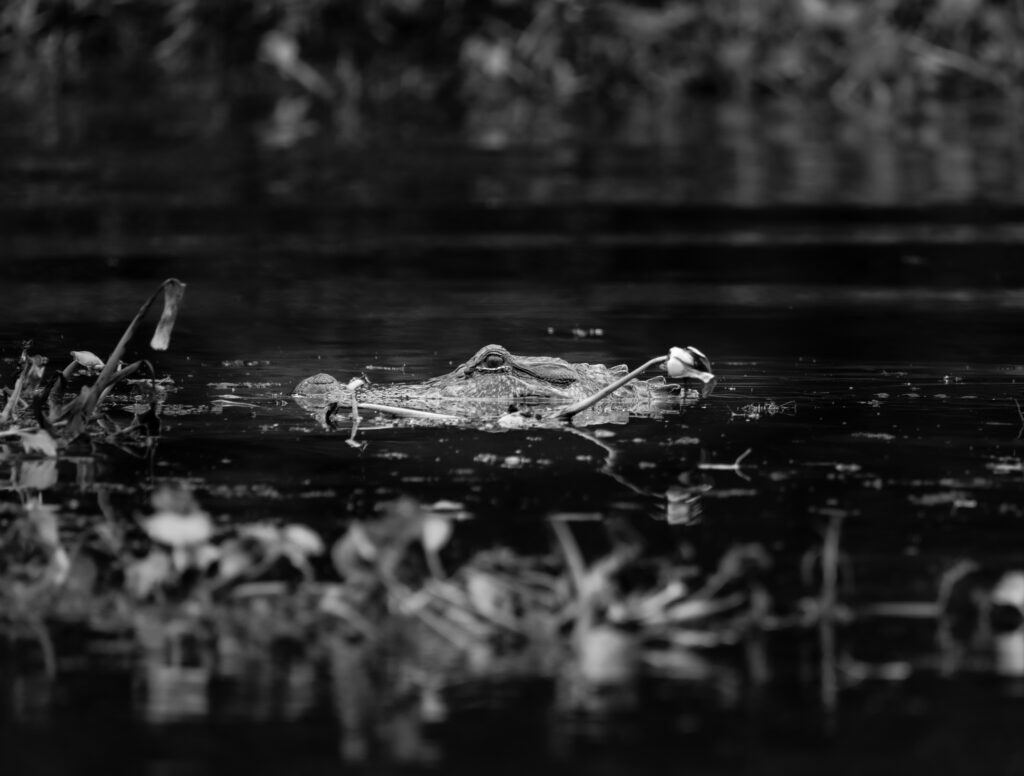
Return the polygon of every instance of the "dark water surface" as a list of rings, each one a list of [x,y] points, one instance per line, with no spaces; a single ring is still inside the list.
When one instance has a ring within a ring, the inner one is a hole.
[[[995,626],[943,631],[933,611],[944,573],[965,558],[977,563],[982,581],[964,595],[967,620],[1001,575],[1024,568],[1019,322],[1024,309],[1022,169],[1014,145],[977,143],[1003,131],[983,122],[944,126],[930,146],[895,139],[873,153],[848,138],[814,143],[799,155],[799,133],[751,148],[746,134],[721,136],[708,155],[732,161],[725,179],[685,154],[689,136],[655,152],[632,147],[481,150],[450,145],[351,151],[324,143],[280,153],[262,148],[250,137],[185,144],[172,137],[94,138],[44,145],[21,128],[1,151],[0,378],[10,384],[23,339],[61,365],[71,349],[108,353],[140,302],[168,275],[189,285],[170,351],[152,356],[158,373],[173,377],[161,438],[151,459],[105,448],[88,461],[61,459],[40,498],[58,507],[66,531],[94,516],[102,492],[126,522],[147,511],[150,491],[162,482],[188,482],[200,503],[225,526],[262,521],[303,523],[329,539],[397,497],[458,502],[473,516],[456,527],[451,559],[488,546],[543,552],[553,514],[578,513],[632,525],[657,555],[682,547],[706,571],[732,546],[759,544],[770,558],[769,585],[781,607],[807,595],[804,567],[831,537],[842,553],[840,595],[853,617],[682,658],[685,676],[645,682],[642,709],[606,717],[559,712],[550,682],[478,680],[447,688],[448,720],[423,731],[416,713],[401,705],[385,707],[369,753],[354,750],[336,709],[346,694],[310,666],[294,662],[243,681],[134,663],[125,655],[83,655],[74,634],[57,633],[59,677],[52,681],[14,645],[0,654],[0,765],[5,774],[83,773],[100,765],[109,773],[334,773],[341,759],[370,771],[437,765],[445,772],[688,770],[695,773],[1019,772],[1024,756],[1017,729],[1024,706],[1024,637],[1012,605]],[[633,366],[674,346],[695,345],[711,357],[720,381],[714,393],[695,409],[587,428],[506,430],[367,422],[352,447],[347,426],[326,429],[289,398],[292,386],[315,371],[385,382],[421,379],[448,371],[491,341],[518,353]],[[686,520],[668,513],[664,493],[680,483],[697,496]],[[878,152],[900,161],[893,174]],[[959,174],[933,159],[954,159]]]

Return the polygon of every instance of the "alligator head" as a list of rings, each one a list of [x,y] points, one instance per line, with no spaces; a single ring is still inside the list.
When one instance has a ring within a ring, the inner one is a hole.
[[[482,348],[467,361],[450,373],[425,381],[426,392],[445,397],[500,400],[504,401],[525,400],[553,400],[572,401],[585,394],[591,381],[577,366],[557,357],[541,356],[532,357],[514,355],[502,346],[493,344]]]

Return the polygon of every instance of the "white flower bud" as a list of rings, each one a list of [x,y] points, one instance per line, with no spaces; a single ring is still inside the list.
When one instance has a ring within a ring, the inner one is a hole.
[[[668,359],[665,364],[665,368],[670,377],[677,379],[687,377],[698,379],[706,383],[714,379],[714,375],[710,371],[710,361],[701,351],[691,346],[685,348],[673,347],[669,351]]]
[[[674,378],[680,378],[685,376],[688,370],[687,368],[694,366],[694,361],[693,357],[687,350],[677,347],[672,347],[669,352],[669,358],[666,367],[669,375]]]

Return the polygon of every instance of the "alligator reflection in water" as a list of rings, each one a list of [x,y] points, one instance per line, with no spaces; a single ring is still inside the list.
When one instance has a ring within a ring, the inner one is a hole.
[[[448,422],[501,419],[506,416],[546,420],[574,418],[576,425],[626,421],[630,415],[656,415],[666,409],[690,406],[711,393],[716,382],[709,359],[695,347],[673,348],[668,356],[655,358],[631,373],[624,364],[609,368],[601,364],[573,363],[551,356],[516,356],[500,345],[487,345],[452,372],[418,383],[366,388],[364,379],[345,384],[324,373],[305,378],[292,393],[299,405],[329,420],[335,409],[357,404],[370,410]],[[674,378],[694,378],[702,384],[697,390],[666,381],[663,376],[643,380],[637,379],[644,369],[659,363]]]
[[[513,451],[503,456],[499,442],[487,432],[488,441],[471,436],[450,444],[440,437],[433,457],[436,477],[450,479],[451,473],[477,470],[490,462],[506,468],[531,468],[530,488],[537,492],[552,459],[594,460],[593,450],[576,455],[565,432],[601,449],[599,471],[638,496],[642,509],[658,520],[676,524],[696,523],[700,516],[702,495],[711,488],[695,459],[685,464],[676,460],[669,469],[646,462],[636,469],[624,464],[611,430],[585,430],[581,427],[627,422],[632,417],[655,419],[691,406],[712,392],[717,382],[707,357],[695,348],[672,348],[669,355],[652,359],[631,373],[625,365],[608,367],[601,364],[573,363],[551,356],[518,356],[497,345],[487,345],[450,373],[420,382],[364,387],[361,378],[346,385],[323,373],[302,380],[292,394],[297,403],[330,427],[333,413],[353,405],[360,410],[410,416],[412,421],[473,426],[483,432],[541,428],[562,433],[529,439],[509,438]],[[639,380],[646,368],[661,364],[670,378],[699,380],[699,389],[666,380],[664,376]],[[364,450],[368,442],[356,439],[361,419],[354,411],[349,444]],[[429,481],[418,460],[409,462],[411,481]],[[659,446],[674,442],[647,434],[643,438]],[[452,457],[478,450],[471,463]],[[564,474],[559,477],[555,490],[566,491]],[[412,493],[430,499],[445,494]],[[531,459],[524,447],[542,453]],[[405,480],[392,470],[390,480]],[[395,493],[411,493],[405,486]]]
[[[654,483],[643,485],[634,472],[628,473],[621,460],[621,451],[614,445],[587,430],[569,429],[574,433],[599,447],[605,455],[600,472],[639,496],[651,507],[648,511],[649,516],[658,521],[678,526],[694,524],[699,521],[703,512],[702,497],[714,487],[711,479],[703,470],[707,465],[698,463],[696,459],[676,462],[677,467],[666,472],[672,481],[667,483],[662,475]],[[735,471],[741,476],[745,476],[737,467]],[[713,468],[727,468],[713,465],[709,465]]]

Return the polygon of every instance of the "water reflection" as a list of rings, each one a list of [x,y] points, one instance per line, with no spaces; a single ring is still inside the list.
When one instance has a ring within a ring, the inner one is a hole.
[[[141,523],[151,540],[147,555],[138,556],[126,536],[113,534],[101,523],[86,531],[92,575],[74,574],[73,590],[81,607],[54,610],[46,623],[31,608],[6,609],[14,617],[7,632],[13,645],[29,645],[34,635],[45,652],[54,652],[48,628],[82,616],[90,623],[83,634],[86,650],[124,640],[141,655],[135,663],[137,711],[148,722],[161,725],[197,720],[297,721],[316,714],[326,687],[339,724],[342,758],[352,761],[379,759],[428,763],[438,756],[426,730],[443,723],[466,682],[511,686],[540,679],[559,686],[552,696],[557,713],[601,716],[640,713],[641,679],[655,675],[702,684],[733,675],[693,653],[693,648],[742,643],[750,624],[768,616],[761,576],[767,560],[762,550],[746,546],[728,554],[705,581],[695,565],[681,567],[658,554],[645,560],[644,537],[627,522],[608,523],[593,516],[553,515],[554,553],[521,554],[505,546],[440,555],[460,530],[452,523],[460,514],[446,505],[423,506],[407,498],[388,505],[377,521],[354,521],[329,550],[332,571],[314,582],[314,560],[325,549],[307,527],[242,526],[221,535],[195,529],[196,520],[209,519],[182,486],[164,486],[152,495],[154,514]],[[61,597],[68,576],[47,573],[62,548],[36,517],[7,529],[5,546],[17,530],[25,559],[6,568],[5,589],[17,604],[18,586],[15,580],[31,567],[42,570],[30,594],[37,606],[42,600]],[[63,661],[83,659],[75,652],[83,646],[61,638],[55,653],[45,659],[52,683]],[[31,661],[17,668],[15,676],[28,671]],[[331,677],[329,685],[318,680],[325,672]]]
[[[249,261],[283,250],[297,256],[418,252],[438,243],[481,251],[565,245],[568,234],[584,248],[611,240],[656,245],[659,239],[715,233],[724,241],[778,239],[790,214],[765,208],[828,205],[815,215],[798,211],[800,220],[830,218],[833,238],[855,218],[865,219],[865,233],[886,224],[888,217],[859,211],[862,206],[894,208],[907,214],[906,203],[965,206],[972,237],[985,239],[981,226],[1022,201],[1020,134],[1012,115],[988,105],[931,104],[920,127],[905,129],[857,123],[814,107],[788,103],[705,105],[688,101],[663,120],[662,141],[653,144],[628,128],[602,142],[537,144],[537,134],[495,152],[429,137],[390,144],[301,141],[285,152],[254,146],[248,126],[216,126],[203,143],[184,148],[170,140],[142,149],[116,141],[104,146],[108,116],[72,99],[61,116],[91,128],[50,148],[38,141],[44,135],[8,129],[0,156],[11,257],[102,256],[109,267],[149,257],[245,253]],[[170,139],[214,114],[199,103],[175,105],[171,113],[145,102],[136,121]],[[687,205],[706,209],[689,214]]]

